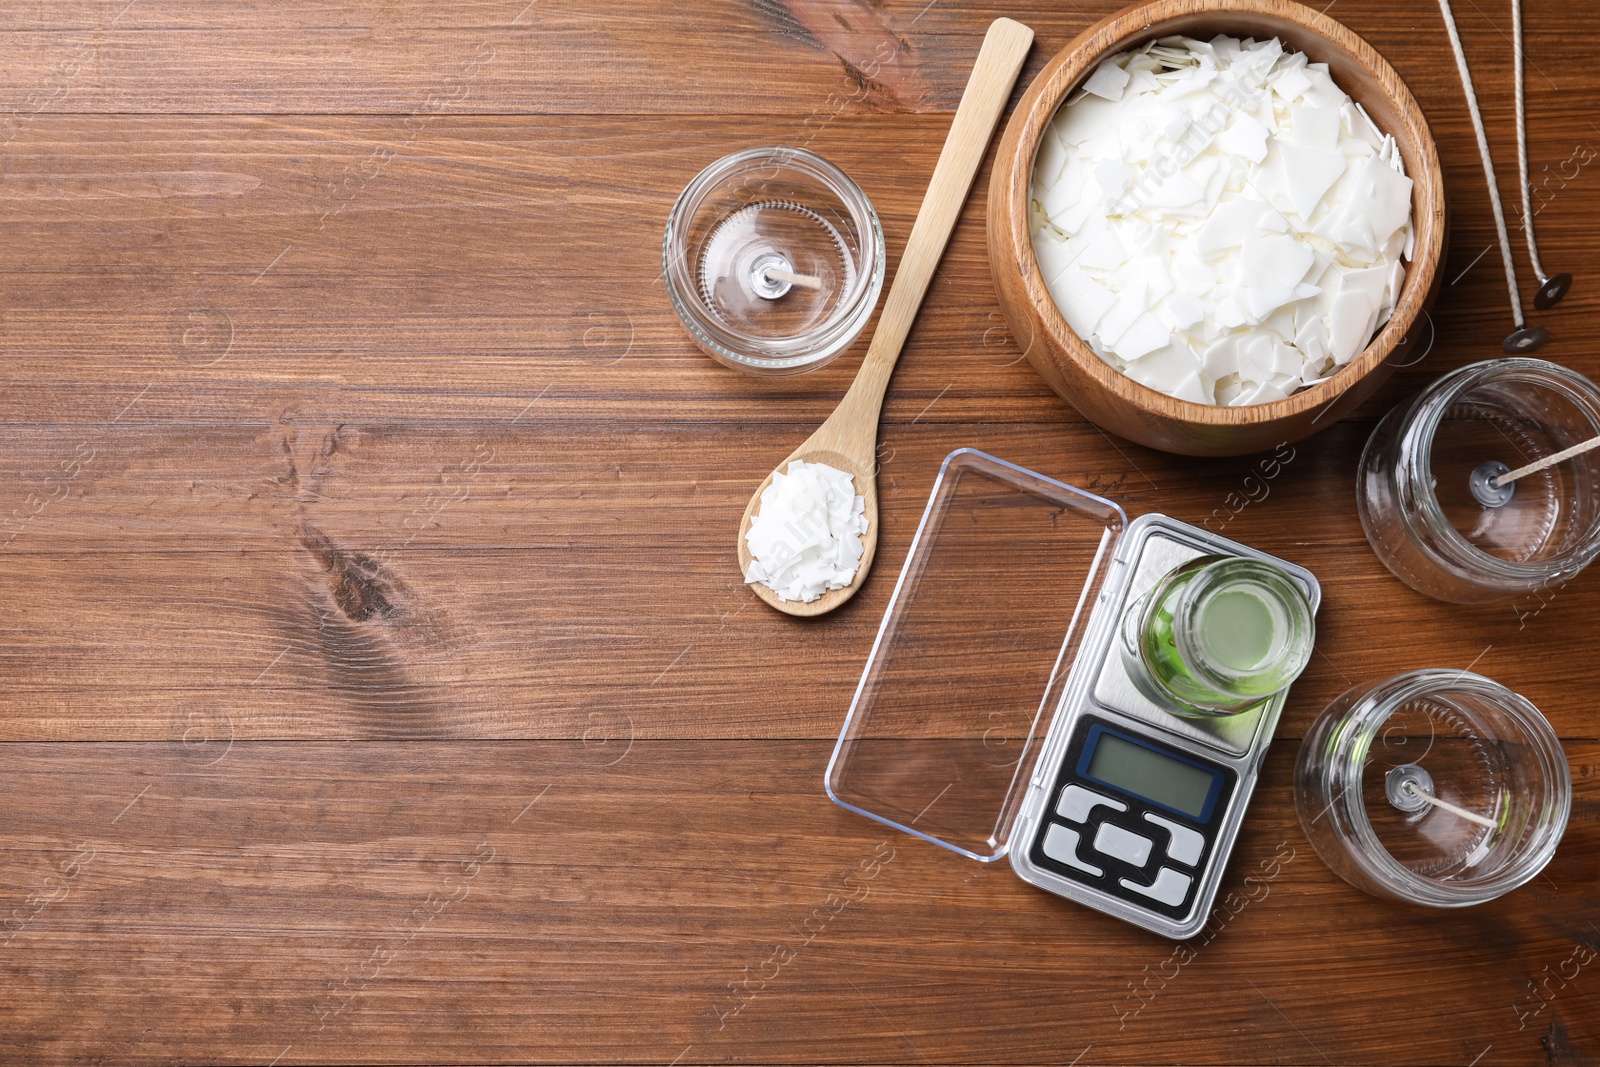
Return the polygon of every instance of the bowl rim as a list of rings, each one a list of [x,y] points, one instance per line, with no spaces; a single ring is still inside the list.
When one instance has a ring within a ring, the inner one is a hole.
[[[1423,317],[1440,268],[1445,231],[1442,171],[1432,130],[1409,87],[1380,53],[1346,25],[1301,4],[1270,0],[1150,0],[1123,9],[1087,27],[1044,66],[1018,107],[1015,117],[1023,122],[1008,180],[1006,231],[1017,257],[1008,267],[1021,267],[1024,290],[1051,345],[1105,389],[1144,415],[1208,427],[1241,427],[1285,421],[1329,406],[1388,359]],[[1208,16],[1242,15],[1291,26],[1321,39],[1329,48],[1365,70],[1390,95],[1390,103],[1405,124],[1408,144],[1395,137],[1413,184],[1413,251],[1402,290],[1391,317],[1357,357],[1322,382],[1278,401],[1238,406],[1208,405],[1176,398],[1143,385],[1109,365],[1072,329],[1047,289],[1034,251],[1031,227],[1031,191],[1033,170],[1041,134],[1069,94],[1103,59],[1156,38],[1184,32],[1172,23]]]

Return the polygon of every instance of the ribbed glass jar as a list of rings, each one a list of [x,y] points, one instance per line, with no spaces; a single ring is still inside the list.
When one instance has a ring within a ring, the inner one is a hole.
[[[879,218],[863,191],[843,171],[811,151],[790,147],[767,147],[737,151],[711,164],[690,182],[671,209],[663,237],[663,278],[673,306],[696,345],[719,362],[754,374],[790,375],[818,368],[847,350],[872,316],[886,273],[885,243]]]
[[[1303,740],[1294,776],[1296,808],[1303,829],[1324,862],[1349,883],[1375,895],[1441,907],[1458,907],[1489,901],[1531,880],[1551,860],[1564,831],[1571,808],[1571,778],[1565,754],[1552,727],[1531,702],[1489,679],[1456,669],[1422,669],[1347,691],[1325,709]]]
[[[1600,390],[1587,378],[1555,363],[1527,358],[1504,358],[1466,366],[1439,379],[1411,403],[1390,411],[1369,439],[1359,463],[1356,494],[1360,520],[1376,554],[1397,577],[1431,598],[1458,603],[1489,602],[1559,585],[1578,573],[1600,553],[1600,450],[1576,456],[1513,481],[1498,504],[1482,499],[1481,471],[1516,469],[1600,434]]]

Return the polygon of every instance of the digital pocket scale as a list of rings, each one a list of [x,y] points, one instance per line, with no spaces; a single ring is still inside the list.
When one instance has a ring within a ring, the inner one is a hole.
[[[1037,886],[1172,938],[1190,937],[1204,927],[1287,694],[1280,694],[1249,711],[1226,717],[1182,717],[1154,704],[1137,690],[1123,667],[1117,633],[1124,610],[1174,567],[1203,554],[1233,554],[1273,562],[1304,587],[1315,610],[1321,589],[1309,570],[1157,513],[1129,522],[1117,504],[976,451],[964,448],[947,456],[888,608],[827,771],[828,794],[840,805],[985,863],[1008,857],[1018,876]]]

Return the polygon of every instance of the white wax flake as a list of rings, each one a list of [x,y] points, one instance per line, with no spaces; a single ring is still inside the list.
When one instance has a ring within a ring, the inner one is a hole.
[[[1088,240],[1079,258],[1081,266],[1086,269],[1093,268],[1104,270],[1112,270],[1127,262],[1128,252],[1122,241],[1114,231],[1107,229],[1096,236]]]
[[[1068,270],[1075,270],[1075,256],[1065,243],[1048,234],[1043,234],[1035,243],[1035,250],[1041,273],[1048,288],[1054,289],[1059,278]]]
[[[1308,362],[1316,364],[1323,362],[1328,358],[1328,347],[1329,341],[1325,321],[1320,318],[1313,318],[1297,331],[1294,341],[1294,345]]]
[[[1207,297],[1218,283],[1218,277],[1215,271],[1191,251],[1178,254],[1174,259],[1171,275],[1178,289],[1185,294],[1194,297]]]
[[[1284,71],[1269,80],[1275,93],[1286,102],[1299,98],[1310,88],[1311,83],[1301,67],[1294,67]]]
[[[1339,152],[1281,144],[1279,148],[1285,184],[1293,210],[1304,220],[1310,220],[1327,192],[1346,170],[1346,158]]]
[[[1145,385],[1154,382],[1173,381],[1182,382],[1190,378],[1198,380],[1201,367],[1193,355],[1185,349],[1165,345],[1152,349],[1140,358],[1129,363],[1126,374]]]
[[[1123,333],[1114,346],[1116,354],[1126,360],[1133,361],[1167,345],[1171,338],[1171,331],[1152,314],[1147,313],[1142,315]]]
[[[1082,88],[1087,92],[1110,101],[1120,100],[1130,80],[1129,73],[1113,61],[1107,61],[1099,66],[1093,75],[1088,78]]]
[[[1288,235],[1278,235],[1267,237],[1250,235],[1244,240],[1240,262],[1240,284],[1245,292],[1245,305],[1253,317],[1262,319],[1293,299],[1295,288],[1313,263],[1314,257],[1311,250]]]
[[[1360,354],[1397,305],[1413,241],[1411,186],[1396,144],[1333,82],[1325,65],[1284,49],[1281,41],[1218,37],[1206,43],[1175,35],[1108,59],[1092,72],[1044,132],[1033,177],[1033,230],[1037,258],[1047,286],[1071,328],[1107,363],[1150,388],[1199,404],[1263,404],[1324,380]]]
[[[1221,203],[1207,221],[1195,234],[1194,243],[1200,254],[1208,256],[1220,250],[1239,247],[1245,238],[1259,230],[1261,220],[1271,207],[1263,201],[1248,199],[1237,199]]]
[[[1145,286],[1144,281],[1136,281],[1122,290],[1116,297],[1114,304],[1101,319],[1096,332],[1104,345],[1115,346],[1138,319],[1146,313]]]
[[[1052,130],[1046,130],[1040,142],[1035,167],[1035,174],[1047,185],[1056,183],[1066,162],[1066,151]]]
[[[1341,110],[1332,108],[1294,107],[1292,113],[1290,140],[1294,146],[1331,152],[1338,151],[1340,138]]]
[[[1117,297],[1075,266],[1068,266],[1049,287],[1052,297],[1063,312],[1073,330],[1081,336],[1088,336],[1093,333],[1103,317],[1117,301]]]
[[[1203,199],[1206,191],[1183,171],[1177,171],[1149,194],[1145,201],[1149,206],[1164,207],[1185,207]]]
[[[1136,172],[1130,167],[1120,161],[1107,160],[1096,164],[1093,170],[1094,179],[1108,198],[1121,197],[1136,176]]]
[[[1099,137],[1113,128],[1120,110],[1114,102],[1095,97],[1081,99],[1059,112],[1053,124],[1062,143],[1069,147],[1076,146],[1087,140]]]
[[[1410,220],[1412,180],[1375,156],[1367,159],[1353,177],[1353,187],[1347,207],[1359,207],[1369,220],[1374,238],[1381,245],[1387,243],[1391,235]]]
[[[1194,297],[1185,293],[1174,293],[1167,298],[1164,304],[1167,314],[1176,329],[1184,330],[1203,320],[1205,316],[1205,305]]]
[[[1377,309],[1363,292],[1348,289],[1340,292],[1333,302],[1332,314],[1329,331],[1331,352],[1335,363],[1341,366],[1351,361],[1365,342],[1366,338],[1362,332]]]
[[[1159,256],[1153,255],[1143,255],[1133,259],[1117,271],[1118,277],[1124,281],[1124,285],[1130,285],[1136,281],[1143,281],[1145,285],[1145,301],[1147,306],[1151,306],[1173,291],[1173,283]]]
[[[1267,154],[1266,141],[1272,130],[1247,114],[1239,113],[1217,139],[1217,143],[1225,152],[1245,158],[1253,163],[1260,163]]]
[[[1302,99],[1308,106],[1340,108],[1350,98],[1337,87],[1328,73],[1326,64],[1307,64],[1306,73],[1312,85],[1302,94]]]
[[[753,559],[744,577],[747,583],[761,582],[774,590],[781,600],[813,601],[829,590],[844,588],[852,581],[864,551],[861,536],[867,531],[863,497],[854,493],[853,476],[827,465],[793,460],[785,472],[775,472],[771,483],[761,494],[760,508],[745,537]]]

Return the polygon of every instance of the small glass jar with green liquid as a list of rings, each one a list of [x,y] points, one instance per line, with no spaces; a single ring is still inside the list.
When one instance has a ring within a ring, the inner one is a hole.
[[[1151,590],[1129,606],[1122,624],[1123,659],[1131,681],[1149,700],[1182,715],[1230,715],[1250,710],[1288,687],[1308,665],[1314,640],[1313,612],[1306,592],[1280,568],[1264,561],[1236,556],[1206,555],[1180,565],[1161,578]]]

